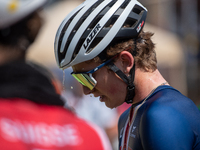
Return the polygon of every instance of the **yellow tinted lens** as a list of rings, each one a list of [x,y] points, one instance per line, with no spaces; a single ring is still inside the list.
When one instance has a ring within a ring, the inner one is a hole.
[[[91,78],[86,74],[72,74],[73,77],[79,82],[83,85],[87,87],[91,90],[94,88],[95,84]]]

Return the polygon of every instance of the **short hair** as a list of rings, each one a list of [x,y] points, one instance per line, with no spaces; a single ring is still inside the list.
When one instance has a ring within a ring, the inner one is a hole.
[[[134,60],[137,66],[138,67],[142,70],[148,72],[152,72],[156,70],[157,68],[157,61],[155,49],[155,45],[152,41],[151,38],[153,35],[153,33],[149,32],[144,32],[143,29],[136,39],[122,39],[114,40],[105,50],[104,54],[106,58],[107,59],[108,59],[125,50],[129,51],[133,56],[135,60]],[[95,59],[94,57],[94,59],[96,62],[100,60],[98,55]]]

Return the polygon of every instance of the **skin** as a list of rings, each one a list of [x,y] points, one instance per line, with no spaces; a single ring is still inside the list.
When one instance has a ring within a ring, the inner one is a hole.
[[[97,80],[97,84],[93,90],[88,89],[87,87],[83,86],[83,90],[84,94],[92,94],[96,97],[100,97],[100,102],[105,102],[106,106],[110,108],[114,108],[121,105],[124,101],[126,96],[127,91],[126,90],[127,86],[125,82],[120,79],[114,72],[110,70],[105,66],[94,73],[93,72],[93,77]],[[155,88],[163,83],[167,82],[166,81],[162,76],[158,70],[156,70],[153,72],[145,72],[136,66],[138,65],[136,64],[135,75],[134,83],[135,85],[135,96],[132,103],[136,103],[142,100]],[[116,59],[115,65],[128,76],[130,71],[134,64],[134,59],[132,55],[127,51],[122,51],[119,55],[117,61]],[[91,63],[82,62],[82,63],[75,65],[72,67],[74,72],[85,72],[90,70],[98,66],[99,64],[100,63],[90,62]]]
[[[88,95],[89,94],[93,94],[95,98],[96,97],[99,97],[99,99],[101,102],[105,102],[106,106],[110,108],[112,108],[116,107],[120,105],[124,102],[126,90],[126,84],[120,79],[115,74],[115,73],[109,70],[108,69],[108,68],[104,66],[100,69],[92,74],[95,79],[98,82],[93,90],[91,90],[84,86],[83,87],[82,85],[84,94]],[[76,72],[85,72],[90,70],[98,66],[100,64],[95,62],[87,63],[84,62],[73,66],[73,71]]]

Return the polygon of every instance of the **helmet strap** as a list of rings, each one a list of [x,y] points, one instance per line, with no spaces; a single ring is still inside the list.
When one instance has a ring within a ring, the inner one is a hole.
[[[133,99],[135,95],[135,86],[133,82],[134,81],[135,71],[135,63],[134,65],[130,71],[130,75],[128,76],[127,76],[112,62],[110,62],[107,66],[114,72],[128,85],[127,88],[127,92],[125,100],[126,104],[127,102],[128,104],[133,102]]]

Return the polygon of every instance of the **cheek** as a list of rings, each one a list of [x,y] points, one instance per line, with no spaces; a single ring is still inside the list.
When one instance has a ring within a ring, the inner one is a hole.
[[[116,76],[115,75],[111,75],[107,80],[107,85],[108,83],[107,89],[109,94],[112,94],[112,96],[123,97],[124,94],[125,96],[126,90],[126,84],[120,79]]]
[[[111,98],[118,99],[120,98],[125,99],[126,93],[126,83],[124,82],[112,72],[109,72],[107,69],[103,68],[105,69],[101,68],[103,69],[99,70],[99,74],[97,74],[94,76],[97,81],[97,91],[98,89],[101,93],[102,94],[107,96]]]
[[[119,106],[124,103],[126,96],[126,87],[122,84],[112,83],[111,82],[112,86],[109,86],[111,87],[107,89],[107,95],[109,100],[106,102],[106,106],[107,105],[111,108],[115,108]]]
[[[108,90],[107,88],[108,92],[108,93],[113,94],[113,96],[120,92],[121,90],[122,92],[122,88],[119,87],[119,85],[111,82],[110,84],[112,85],[108,86]]]

